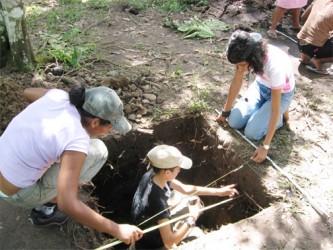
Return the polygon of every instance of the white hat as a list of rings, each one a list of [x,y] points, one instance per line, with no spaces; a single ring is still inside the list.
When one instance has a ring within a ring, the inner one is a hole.
[[[182,154],[176,147],[165,145],[158,145],[160,146],[156,146],[148,152],[147,156],[153,166],[162,169],[167,169],[171,168],[178,167],[185,169],[190,169],[192,166],[192,161],[191,159],[187,157],[182,155]]]

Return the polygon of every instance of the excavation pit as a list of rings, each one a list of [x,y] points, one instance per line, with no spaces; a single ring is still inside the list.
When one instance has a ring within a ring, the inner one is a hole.
[[[242,159],[244,149],[234,148],[232,143],[224,141],[217,133],[217,129],[210,126],[208,121],[202,116],[175,118],[155,125],[148,129],[136,129],[124,136],[115,138],[105,141],[109,151],[109,159],[107,163],[93,180],[95,187],[93,195],[97,197],[103,215],[119,223],[131,223],[130,214],[132,199],[141,177],[146,171],[146,166],[142,162],[148,151],[156,145],[165,144],[176,146],[182,153],[193,160],[193,167],[189,170],[182,170],[176,178],[184,183],[205,186],[212,183],[211,187],[235,183],[242,196],[234,201],[215,207],[204,212],[196,224],[207,231],[215,230],[226,224],[233,223],[252,216],[259,212],[263,208],[267,208],[275,198],[268,194],[260,176],[244,162],[249,159]],[[209,197],[201,196],[206,207],[229,197]],[[242,166],[239,170],[233,171]]]

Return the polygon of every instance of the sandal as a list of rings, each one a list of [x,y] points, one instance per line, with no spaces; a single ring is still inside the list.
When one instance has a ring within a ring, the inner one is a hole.
[[[289,27],[292,31],[299,32],[301,30],[302,26],[296,27],[291,26]]]
[[[310,65],[311,65],[311,61],[307,61],[309,62],[299,59],[300,64],[305,66]]]
[[[267,32],[267,36],[272,39],[276,39],[277,37],[277,35],[275,31],[269,30]]]
[[[314,67],[310,66],[312,65],[307,65],[305,68],[310,71],[314,73],[324,75],[328,75],[329,73],[325,70],[319,70]]]

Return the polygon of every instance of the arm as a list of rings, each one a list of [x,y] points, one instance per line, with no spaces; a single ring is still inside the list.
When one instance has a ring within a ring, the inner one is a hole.
[[[31,103],[38,99],[44,95],[49,91],[49,89],[39,88],[28,88],[24,90],[23,94],[26,99],[29,103]]]
[[[276,129],[279,119],[280,112],[281,94],[281,90],[279,89],[275,89],[277,90],[272,90],[271,97],[271,113],[267,133],[263,142],[263,144],[270,145],[270,144],[275,133]],[[259,163],[265,160],[267,156],[268,150],[265,149],[261,146],[259,146],[254,153],[251,158],[253,161]]]
[[[190,185],[186,185],[177,180],[173,180],[170,184],[171,188],[176,190],[181,193],[188,195],[194,194],[194,193],[199,196],[201,195],[204,196],[227,196],[232,197],[236,195],[239,195],[239,192],[234,187],[238,184],[233,184],[229,185],[219,188],[215,188],[198,186]]]
[[[315,1],[315,0],[309,5],[308,6],[304,12],[301,16],[301,20],[304,22],[306,22],[308,18],[308,16],[309,16],[312,9],[313,4]]]
[[[142,237],[142,231],[137,227],[125,224],[118,224],[102,216],[94,211],[78,199],[77,195],[79,182],[80,171],[86,157],[84,153],[73,151],[65,151],[62,156],[60,166],[60,170],[58,180],[58,187],[57,202],[59,209],[80,223],[98,230],[112,235],[128,244]]]
[[[184,238],[189,231],[191,227],[185,222],[178,226],[176,230],[173,231],[170,224],[164,226],[159,229],[160,233],[163,243],[168,249],[172,249],[172,248],[174,244],[178,245]],[[201,201],[197,200],[196,204],[190,205],[188,206],[190,215],[187,219],[188,220],[194,222],[197,220],[200,214],[200,202]],[[168,219],[161,219],[156,223],[161,224],[170,220]]]
[[[230,86],[228,96],[226,102],[224,106],[224,110],[226,111],[230,111],[232,108],[234,102],[238,95],[242,85],[243,77],[245,72],[248,71],[249,64],[247,63],[242,66],[238,65],[237,64],[235,74],[232,82]],[[216,120],[219,121],[225,122],[227,118],[220,115]]]
[[[190,228],[186,223],[183,223],[180,228],[179,227],[176,231],[172,231],[171,225],[166,225],[162,227],[159,229],[160,233],[163,243],[168,249],[172,249],[172,248],[174,244],[178,245],[186,235],[188,232]],[[169,221],[169,219],[158,220],[158,224],[161,224],[167,221]]]

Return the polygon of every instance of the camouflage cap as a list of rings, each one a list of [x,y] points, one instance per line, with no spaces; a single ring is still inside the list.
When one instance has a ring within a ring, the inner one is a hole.
[[[123,104],[119,97],[115,91],[109,88],[104,86],[99,86],[101,87],[96,87],[86,90],[84,103],[82,108],[86,111],[95,116],[102,119],[106,120],[110,122],[113,128],[119,132],[124,134],[130,131],[132,127],[130,123],[125,119],[123,109]]]

